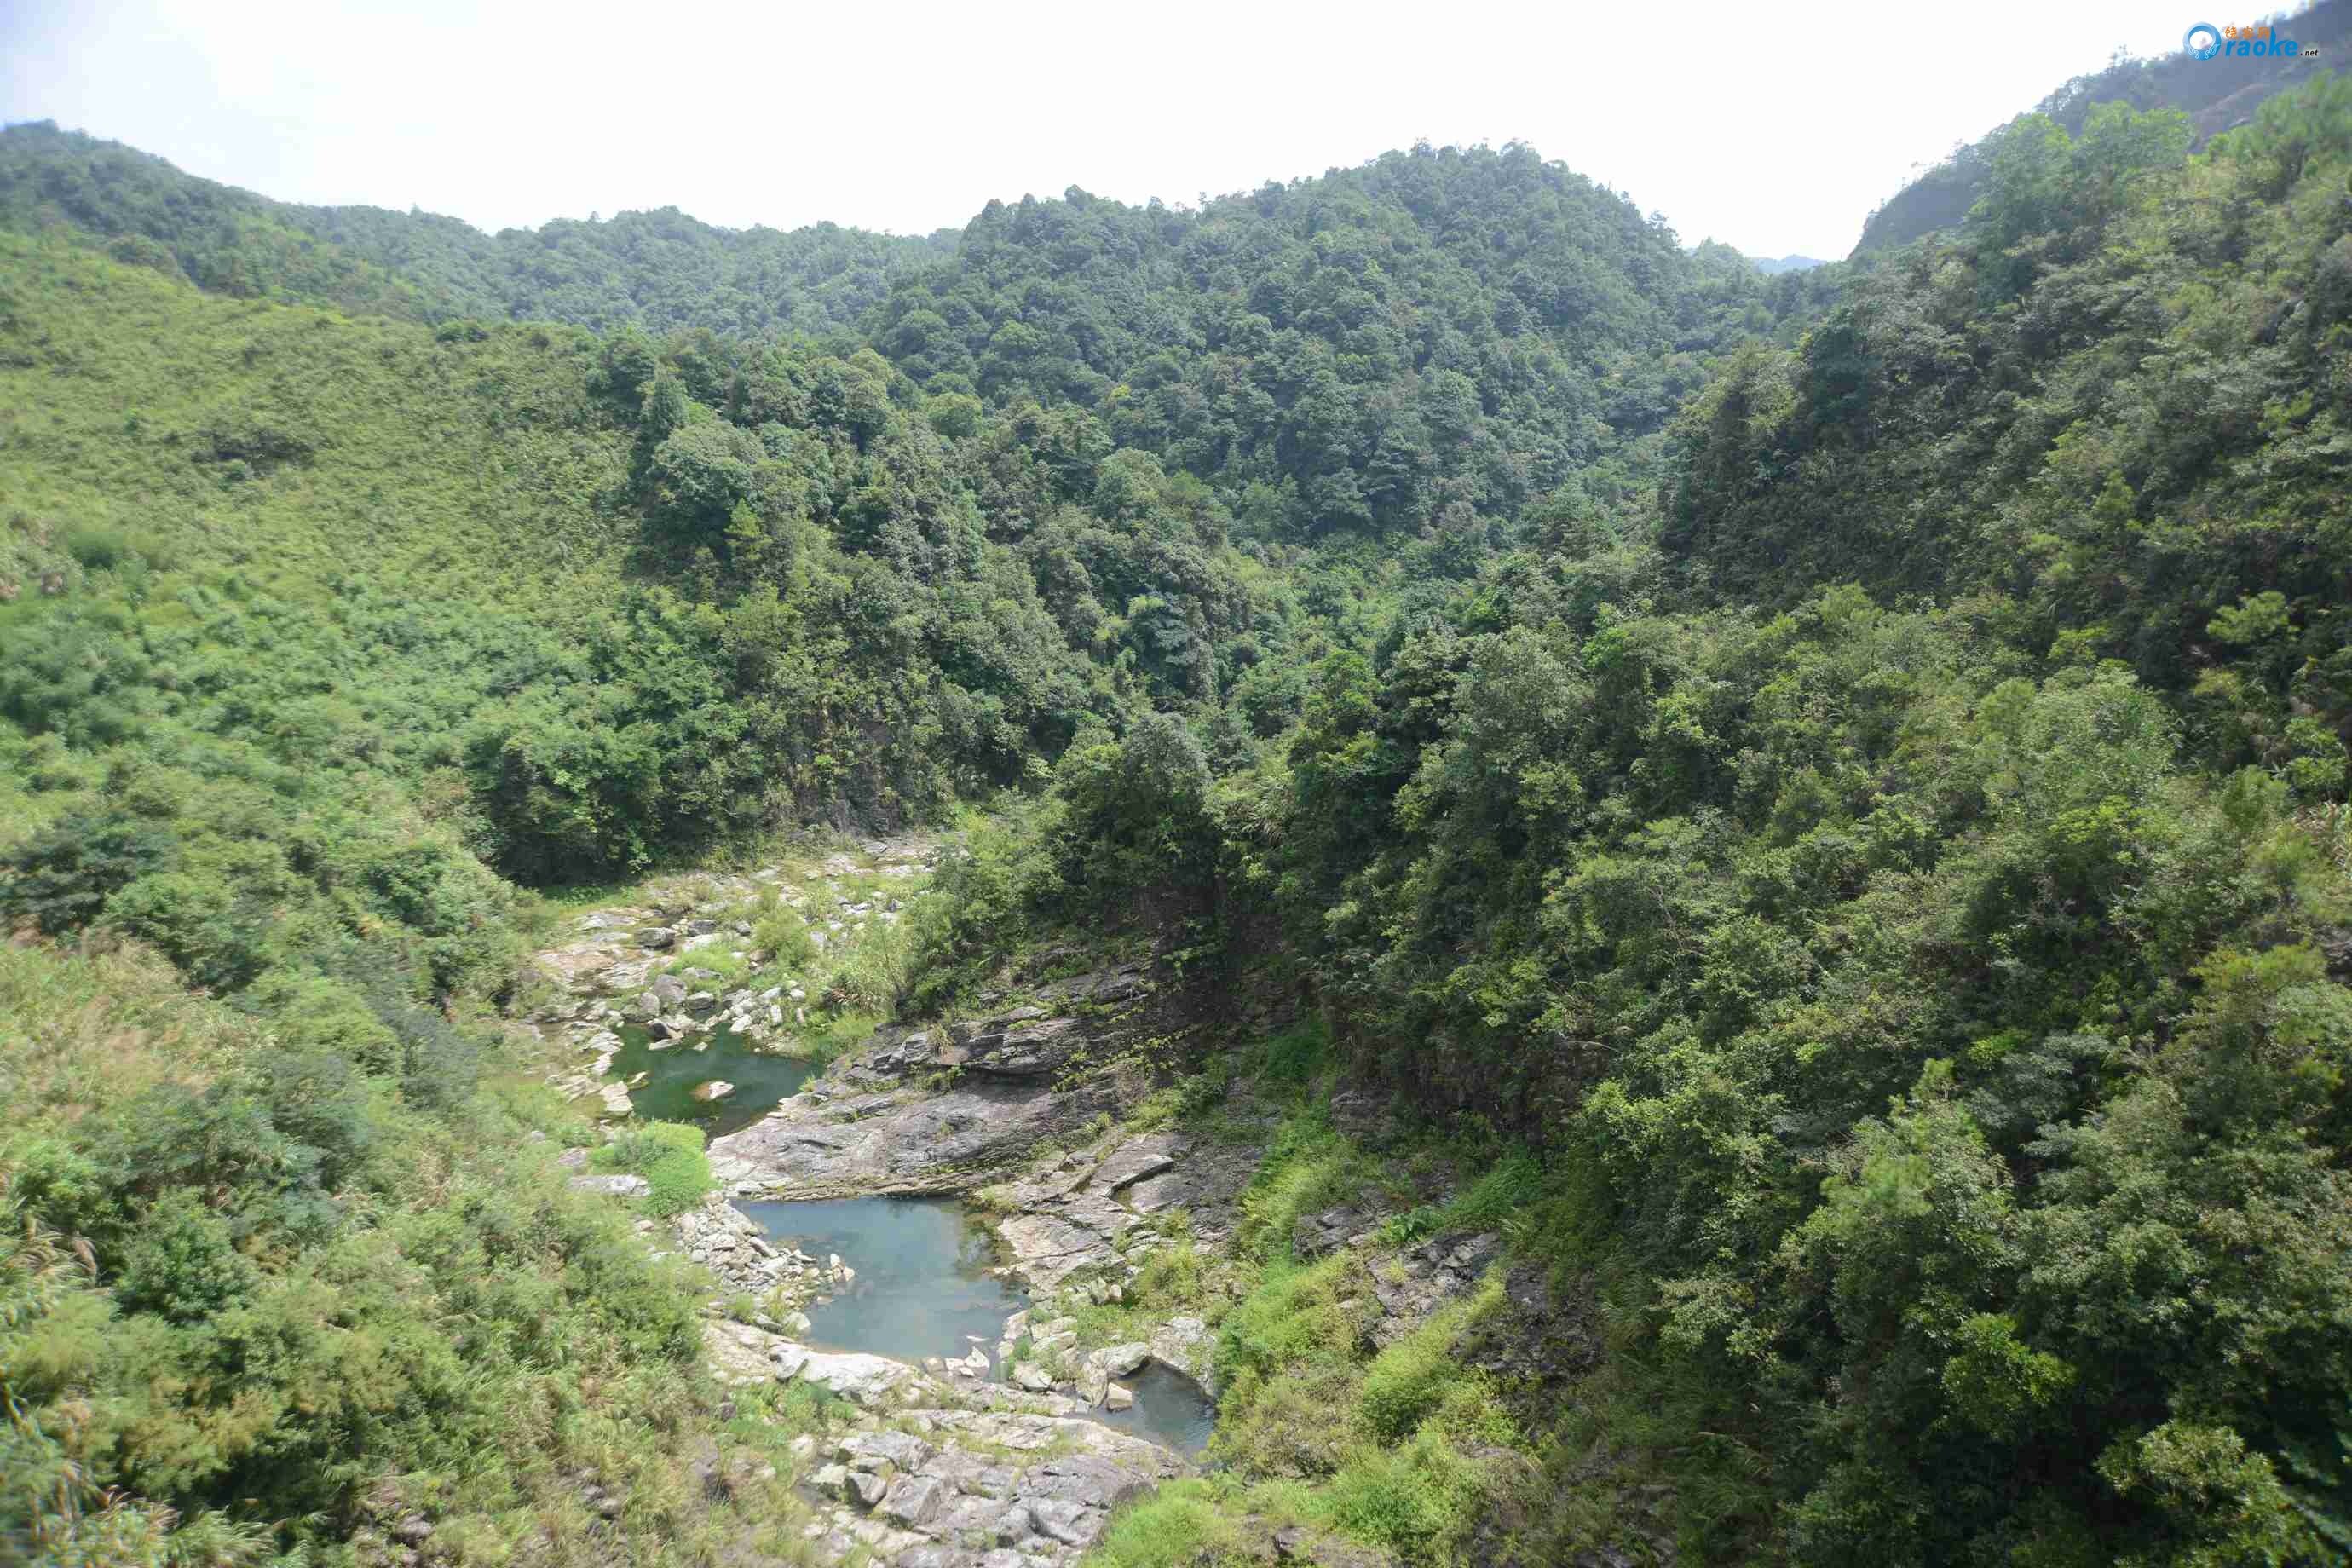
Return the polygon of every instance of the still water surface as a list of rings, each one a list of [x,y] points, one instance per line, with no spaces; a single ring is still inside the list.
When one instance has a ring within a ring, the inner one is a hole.
[[[871,1352],[914,1363],[930,1355],[964,1357],[978,1342],[993,1353],[1006,1317],[1026,1304],[1025,1298],[989,1273],[991,1238],[957,1202],[935,1199],[858,1198],[829,1201],[749,1203],[739,1205],[772,1240],[797,1246],[821,1262],[835,1252],[856,1270],[856,1279],[831,1304],[806,1308],[812,1325],[808,1342],[821,1349]]]
[[[927,1356],[965,1356],[977,1345],[988,1353],[996,1376],[996,1349],[1006,1317],[1027,1305],[1026,1297],[987,1271],[993,1251],[989,1232],[955,1199],[858,1198],[804,1202],[745,1203],[738,1206],[774,1241],[796,1246],[821,1262],[835,1252],[857,1272],[848,1290],[827,1305],[809,1307],[809,1342],[820,1349],[867,1352],[917,1363]],[[1128,1411],[1095,1410],[1092,1418],[1137,1433],[1189,1455],[1202,1452],[1214,1426],[1214,1404],[1194,1381],[1155,1363],[1117,1381],[1135,1393],[1136,1404]]]
[[[631,1024],[617,1030],[624,1045],[611,1065],[610,1076],[625,1083],[641,1071],[649,1075],[645,1084],[630,1090],[632,1107],[640,1118],[695,1123],[713,1137],[749,1126],[802,1087],[819,1069],[808,1060],[751,1050],[749,1041],[732,1030],[719,1029],[656,1051],[646,1030]],[[692,1098],[695,1087],[715,1079],[735,1084],[734,1093],[722,1100],[706,1102]],[[708,1039],[707,1048],[697,1052],[693,1046]]]

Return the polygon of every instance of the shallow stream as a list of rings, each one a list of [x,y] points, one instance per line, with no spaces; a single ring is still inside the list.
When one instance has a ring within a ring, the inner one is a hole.
[[[929,1356],[961,1357],[979,1346],[990,1357],[992,1376],[1002,1376],[995,1353],[1006,1317],[1028,1304],[1026,1297],[991,1272],[992,1239],[961,1203],[950,1198],[870,1198],[739,1205],[772,1241],[795,1246],[822,1261],[835,1252],[856,1271],[849,1290],[824,1306],[810,1307],[809,1342],[822,1350],[870,1352],[913,1363]],[[1190,1456],[1202,1451],[1214,1423],[1214,1404],[1196,1382],[1154,1362],[1118,1382],[1133,1392],[1136,1404],[1127,1411],[1093,1410],[1091,1417],[1149,1437]]]

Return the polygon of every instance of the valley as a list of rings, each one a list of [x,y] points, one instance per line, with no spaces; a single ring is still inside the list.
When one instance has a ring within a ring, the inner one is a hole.
[[[2113,63],[1920,182],[1849,261],[1767,268],[1524,143],[1409,147],[1191,204],[1024,195],[928,237],[713,227],[669,209],[486,234],[429,213],[281,203],[46,121],[0,134],[0,1560],[55,1568],[1142,1568],[2317,1564],[2352,1551],[2352,82],[2304,60],[2242,100],[2189,57]]]

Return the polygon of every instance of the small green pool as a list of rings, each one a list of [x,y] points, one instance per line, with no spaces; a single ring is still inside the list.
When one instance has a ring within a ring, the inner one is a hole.
[[[714,1137],[750,1125],[797,1090],[821,1069],[808,1059],[756,1051],[743,1037],[723,1027],[656,1050],[646,1029],[631,1024],[617,1030],[624,1044],[611,1064],[608,1076],[625,1084],[641,1072],[647,1074],[645,1083],[629,1090],[633,1109],[640,1118],[695,1123]],[[697,1100],[692,1092],[698,1085],[719,1079],[736,1086],[729,1097],[712,1101]]]

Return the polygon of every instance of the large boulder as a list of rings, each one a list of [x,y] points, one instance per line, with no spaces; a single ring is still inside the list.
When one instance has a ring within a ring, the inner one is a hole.
[[[1174,1168],[1179,1142],[1178,1134],[1163,1132],[1133,1137],[1119,1146],[1093,1173],[1091,1184],[1098,1191],[1113,1193],[1143,1179],[1157,1176]]]
[[[858,1404],[872,1406],[890,1404],[925,1382],[919,1370],[881,1356],[856,1352],[831,1353],[812,1352],[799,1345],[785,1343],[775,1350],[779,1381],[805,1381]]]

